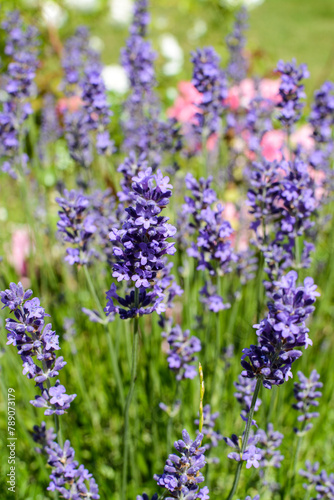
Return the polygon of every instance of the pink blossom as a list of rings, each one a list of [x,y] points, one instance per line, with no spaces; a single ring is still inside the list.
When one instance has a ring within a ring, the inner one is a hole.
[[[202,99],[201,95],[196,89],[191,82],[183,81],[178,84],[179,95],[176,99],[172,107],[167,110],[167,115],[168,117],[177,119],[180,123],[194,123],[194,118],[196,113],[200,112],[200,109],[195,105],[200,103]]]
[[[278,160],[279,162],[282,158],[282,150],[286,156],[286,151],[285,142],[286,138],[285,133],[281,130],[272,130],[265,133],[261,141],[262,154],[266,160],[271,161]]]
[[[66,110],[72,112],[76,111],[82,107],[83,103],[83,102],[80,96],[76,95],[69,97],[63,97],[59,99],[56,106],[56,110],[59,115],[62,116]]]
[[[291,143],[295,146],[299,144],[300,145],[308,152],[312,151],[314,148],[314,140],[312,136],[313,130],[313,129],[310,124],[306,124],[301,127],[294,132],[291,136]]]
[[[27,260],[32,248],[31,240],[29,234],[28,230],[24,228],[15,230],[12,235],[11,248],[11,253],[9,259],[13,266],[16,272],[19,277],[27,276]]]
[[[252,99],[256,97],[256,90],[254,80],[248,78],[241,81],[239,85],[231,87],[226,102],[227,105],[230,109],[235,110],[241,107],[246,108],[248,107]],[[265,99],[271,100],[273,103],[277,104],[280,99],[278,92],[280,84],[280,79],[262,79],[259,84],[259,94]]]

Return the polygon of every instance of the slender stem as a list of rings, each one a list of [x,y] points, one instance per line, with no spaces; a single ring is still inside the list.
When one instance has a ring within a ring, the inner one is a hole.
[[[226,500],[231,500],[236,492],[240,477],[241,471],[243,464],[242,456],[246,449],[248,442],[251,427],[255,408],[258,396],[261,387],[262,381],[261,377],[257,381],[253,396],[249,413],[244,434],[241,447],[240,456],[240,460],[238,463],[234,480],[231,490]]]
[[[173,412],[174,410],[178,395],[180,387],[180,381],[176,381],[176,387],[174,396],[172,404],[171,413],[170,413],[167,425],[167,454],[168,456],[171,450],[171,441],[172,427],[174,416]]]
[[[131,375],[130,388],[126,400],[124,414],[124,421],[123,444],[123,467],[122,490],[122,494],[121,496],[122,500],[126,500],[127,480],[128,457],[129,447],[129,411],[133,395],[137,373],[138,344],[139,334],[139,321],[137,316],[134,320],[134,334],[132,350],[132,358]]]
[[[111,323],[109,321],[108,324],[104,324],[104,328],[106,336],[110,357],[112,368],[113,369],[117,387],[119,394],[120,402],[122,409],[124,409],[125,403],[124,391],[122,379],[120,373],[118,361],[112,339],[111,334],[112,333],[108,331],[111,327]],[[104,310],[98,297],[87,266],[83,266],[84,271],[90,291],[93,297],[96,304],[98,310],[102,318],[105,316]]]

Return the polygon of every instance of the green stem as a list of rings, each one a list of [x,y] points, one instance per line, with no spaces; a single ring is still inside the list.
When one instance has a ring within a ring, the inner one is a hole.
[[[104,324],[104,328],[106,336],[110,357],[112,368],[113,369],[117,387],[119,394],[120,402],[122,409],[124,409],[125,403],[123,383],[121,377],[117,358],[111,335],[111,332],[107,331],[111,328],[111,324],[109,321],[108,324]],[[90,291],[93,297],[96,304],[98,310],[102,318],[105,316],[102,306],[98,297],[93,283],[89,272],[87,266],[83,266],[84,271]]]
[[[171,413],[170,413],[167,425],[167,455],[169,455],[171,451],[171,442],[172,426],[174,417],[173,412],[178,395],[180,387],[180,381],[176,381],[176,387],[174,396],[171,409]]]
[[[134,317],[134,334],[132,350],[132,355],[131,378],[129,392],[126,399],[124,414],[124,422],[123,445],[123,467],[122,490],[122,494],[121,496],[122,500],[126,500],[127,482],[128,455],[129,449],[129,411],[133,395],[137,373],[138,344],[139,336],[139,322],[138,317]]]
[[[240,461],[238,464],[233,484],[227,500],[231,500],[236,492],[240,477],[241,471],[243,464],[242,456],[246,449],[248,442],[252,421],[257,400],[260,389],[261,388],[262,380],[260,377],[257,381],[253,396],[244,434],[240,454]]]

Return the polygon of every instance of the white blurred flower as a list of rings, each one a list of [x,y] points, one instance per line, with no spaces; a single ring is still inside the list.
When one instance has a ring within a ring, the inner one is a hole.
[[[117,92],[115,93],[123,94],[127,91],[129,86],[127,76],[122,66],[118,65],[108,65],[103,68],[102,72],[102,76],[107,89],[107,90]]]
[[[129,24],[132,18],[133,12],[133,0],[109,0],[110,18],[111,21],[121,24]]]
[[[169,75],[174,75],[180,72],[183,65],[184,58],[183,51],[176,38],[172,34],[166,33],[161,36],[159,40],[160,47],[162,55],[168,60],[163,66],[163,70],[164,74]]]
[[[201,19],[197,19],[194,24],[192,28],[188,32],[188,38],[191,40],[195,40],[199,38],[204,35],[207,31],[207,25],[205,21]]]
[[[237,8],[243,6],[250,10],[260,5],[265,1],[263,0],[221,0],[221,4],[229,8]]]
[[[97,9],[100,5],[100,0],[65,0],[65,4],[69,7],[75,9],[83,11],[92,11]]]
[[[96,36],[91,36],[89,40],[89,44],[92,49],[100,53],[103,49],[105,45],[103,40],[100,37]]]
[[[53,26],[59,28],[63,25],[67,18],[67,13],[57,4],[51,0],[46,0],[42,5],[41,9],[42,15],[43,20],[48,24]]]

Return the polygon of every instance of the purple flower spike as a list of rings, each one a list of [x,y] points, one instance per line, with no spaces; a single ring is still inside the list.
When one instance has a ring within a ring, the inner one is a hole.
[[[98,486],[92,474],[75,460],[75,451],[70,445],[70,441],[66,440],[62,449],[54,439],[53,429],[46,430],[44,421],[40,427],[35,426],[33,435],[34,441],[40,445],[39,452],[47,456],[48,464],[52,470],[50,476],[50,483],[47,489],[49,491],[57,491],[64,499],[87,499],[98,500],[100,499]]]
[[[202,96],[202,102],[197,105],[200,111],[196,114],[197,122],[195,126],[196,130],[200,135],[203,133],[205,138],[209,138],[213,134],[219,132],[221,127],[221,115],[224,108],[223,103],[228,94],[226,76],[219,66],[220,58],[212,47],[205,47],[192,53],[193,73],[192,83],[196,89]]]
[[[290,131],[293,124],[299,120],[304,105],[300,100],[305,98],[304,87],[302,80],[309,77],[309,73],[305,64],[297,66],[295,58],[290,62],[285,63],[282,60],[278,62],[276,70],[281,76],[281,82],[279,92],[281,99],[277,106],[281,109],[281,113],[279,119],[284,127],[285,127]]]
[[[169,498],[173,498],[180,499],[185,498],[193,500],[199,499],[203,500],[207,500],[209,491],[207,487],[200,489],[199,485],[205,480],[200,470],[204,467],[206,463],[204,455],[205,448],[200,446],[204,435],[199,434],[193,442],[185,429],[182,434],[182,440],[176,441],[174,446],[179,455],[173,454],[169,455],[165,465],[163,474],[153,476],[157,484],[172,494]]]
[[[10,288],[0,293],[2,303],[14,313],[14,318],[6,318],[7,345],[11,344],[17,348],[18,353],[21,357],[23,365],[23,373],[29,379],[34,379],[41,392],[41,396],[35,396],[35,400],[30,401],[33,406],[45,408],[45,415],[55,414],[62,415],[77,395],[67,395],[65,387],[57,380],[54,386],[49,387],[50,380],[58,376],[60,371],[66,364],[62,356],[57,357],[56,353],[59,349],[59,337],[52,329],[52,324],[45,324],[45,317],[49,316],[41,305],[37,297],[30,299],[33,292],[30,290],[24,291],[22,284],[11,283]]]
[[[188,379],[192,379],[196,376],[198,371],[196,366],[194,364],[198,358],[194,354],[201,351],[201,342],[196,336],[190,336],[190,331],[188,330],[183,332],[180,326],[176,325],[170,330],[169,334],[163,331],[162,336],[167,339],[170,349],[167,360],[169,365],[169,368],[176,373],[176,380]]]
[[[308,379],[301,371],[297,372],[300,382],[294,382],[294,395],[297,401],[292,407],[301,413],[297,420],[302,423],[302,429],[294,428],[294,432],[299,435],[304,435],[307,431],[311,429],[313,425],[310,420],[319,416],[318,412],[311,411],[313,407],[318,407],[320,403],[316,400],[323,395],[318,389],[322,389],[323,385],[319,380],[320,376],[315,369],[313,370]]]
[[[252,345],[248,348],[244,349],[241,363],[244,369],[242,376],[250,378],[261,378],[264,387],[269,389],[274,385],[281,385],[292,376],[291,367],[293,362],[302,355],[301,347],[307,348],[312,342],[308,335],[309,330],[306,328],[305,321],[313,313],[316,297],[320,295],[317,291],[312,278],[305,278],[303,286],[296,286],[298,276],[295,271],[291,271],[279,281],[275,282],[276,290],[273,294],[272,301],[268,303],[269,312],[267,317],[255,326],[258,339],[258,345]]]
[[[2,101],[0,113],[0,158],[2,171],[8,173],[12,178],[17,179],[17,169],[24,173],[28,173],[27,165],[28,159],[26,153],[20,153],[20,135],[25,136],[24,124],[32,111],[30,100],[33,94],[35,76],[38,65],[38,31],[34,26],[25,26],[18,10],[8,13],[6,20],[2,24],[2,29],[6,31],[7,36],[6,40],[5,53],[11,60],[7,68],[7,72],[3,80],[3,89],[7,95]]]
[[[115,150],[109,135],[108,127],[112,113],[109,108],[105,85],[102,78],[102,66],[98,53],[89,47],[89,31],[84,26],[77,28],[74,35],[67,40],[62,61],[64,76],[62,86],[67,96],[75,102],[77,110],[65,109],[65,123],[66,139],[71,157],[80,165],[87,168],[91,165],[93,158],[93,152],[92,147],[94,142],[98,155],[109,155]],[[92,132],[95,132],[95,139],[92,138]]]
[[[113,245],[113,250],[115,261],[113,265],[113,276],[118,282],[127,281],[129,287],[133,285],[138,292],[130,292],[124,299],[120,298],[113,283],[107,293],[108,303],[105,309],[107,316],[111,313],[120,313],[122,319],[140,314],[148,314],[155,310],[160,314],[167,307],[161,303],[165,297],[164,291],[172,282],[163,274],[166,267],[165,256],[175,254],[174,243],[168,241],[176,232],[176,228],[168,223],[168,218],[160,215],[167,204],[172,193],[168,177],[164,177],[159,169],[156,174],[152,174],[152,170],[148,168],[134,176],[130,196],[133,201],[131,206],[125,209],[127,217],[121,229],[115,228],[110,232],[110,239]],[[173,296],[182,292],[174,288]],[[115,300],[120,306],[116,305]]]
[[[90,202],[88,198],[81,193],[74,190],[69,191],[65,190],[63,197],[55,198],[60,207],[58,214],[60,219],[57,223],[58,231],[62,236],[64,241],[71,244],[73,246],[67,249],[67,255],[65,259],[70,265],[78,264],[79,265],[85,265],[89,263],[96,254],[94,250],[91,246],[92,238],[97,229],[94,218],[89,212],[90,208]]]
[[[230,54],[230,58],[227,70],[228,76],[232,83],[239,83],[247,76],[248,65],[244,55],[244,49],[246,41],[244,33],[248,27],[247,23],[248,15],[246,8],[242,7],[237,13],[232,32],[226,38],[226,43]]]

